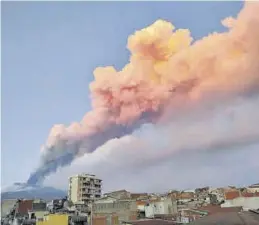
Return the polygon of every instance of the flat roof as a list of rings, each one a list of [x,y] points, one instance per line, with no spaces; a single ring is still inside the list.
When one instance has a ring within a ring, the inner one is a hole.
[[[231,212],[227,213],[219,213],[208,216],[206,216],[193,222],[189,223],[189,225],[259,225],[259,214],[251,212]]]
[[[102,179],[96,177],[96,175],[92,174],[83,173],[81,174],[77,174],[69,177],[70,180],[70,178],[79,177],[90,177],[91,179],[91,177],[96,179],[102,181]]]

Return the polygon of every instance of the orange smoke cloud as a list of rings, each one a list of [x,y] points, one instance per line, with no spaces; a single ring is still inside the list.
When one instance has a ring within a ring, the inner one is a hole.
[[[170,99],[177,98],[178,92],[172,92],[171,90],[183,89],[181,94],[185,94],[190,101],[193,99],[208,98],[210,94],[230,94],[238,92],[242,92],[258,87],[259,79],[258,73],[259,69],[258,57],[259,55],[259,24],[258,3],[252,2],[246,4],[244,10],[239,14],[238,19],[228,18],[222,22],[231,29],[224,33],[215,33],[208,36],[191,44],[192,40],[189,30],[180,29],[175,31],[174,27],[171,23],[161,20],[156,21],[154,24],[137,32],[128,38],[128,48],[131,53],[130,63],[123,68],[122,71],[116,71],[113,67],[97,68],[94,72],[95,80],[90,86],[92,94],[93,104],[94,109],[104,108],[111,112],[109,119],[117,123],[122,124],[136,120],[143,112],[150,111],[156,111],[172,100]],[[183,85],[194,80],[198,82],[193,86],[184,88]]]
[[[152,113],[148,121],[156,122],[162,115],[166,107],[181,109],[181,102],[183,98],[190,104],[198,104],[199,101],[220,96],[229,97],[253,91],[259,91],[259,2],[246,2],[244,8],[236,18],[227,18],[222,23],[230,29],[225,33],[214,33],[194,42],[188,29],[177,29],[169,22],[160,20],[130,36],[128,40],[128,48],[131,53],[130,61],[121,71],[117,71],[112,67],[100,67],[95,69],[94,74],[95,79],[90,85],[93,110],[85,115],[81,123],[74,123],[68,127],[61,125],[53,127],[47,142],[42,151],[45,158],[55,160],[66,149],[66,144],[60,144],[61,140],[68,142],[77,140],[81,141],[97,135],[107,133],[112,126],[130,126],[146,116],[145,114]],[[80,143],[76,150],[75,155],[95,151],[94,147],[89,148],[89,141],[86,147]],[[103,144],[108,140],[103,138],[99,145]],[[95,142],[93,146],[98,146]]]

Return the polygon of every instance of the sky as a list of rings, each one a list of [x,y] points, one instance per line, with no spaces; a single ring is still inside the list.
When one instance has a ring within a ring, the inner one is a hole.
[[[129,60],[129,53],[126,47],[128,36],[138,30],[150,25],[158,19],[164,19],[172,22],[178,28],[189,28],[193,37],[197,39],[215,31],[221,32],[225,30],[220,21],[229,16],[236,16],[242,7],[243,2],[151,2],[114,2],[110,3],[90,2],[3,2],[2,6],[2,124],[2,187],[14,183],[26,181],[33,169],[37,167],[41,146],[46,140],[52,125],[61,123],[68,124],[74,121],[78,121],[91,109],[88,85],[93,79],[93,70],[99,66],[113,65],[120,70]],[[137,184],[132,182],[141,176],[150,179],[162,172],[170,179],[183,182],[178,187],[187,187],[201,184],[196,180],[187,181],[179,176],[170,177],[167,164],[172,164],[171,170],[178,170],[177,162],[182,161],[175,156],[175,163],[170,161],[158,166],[153,167],[140,173],[133,170],[129,172],[121,172],[113,182],[107,183],[107,189],[118,188],[124,186],[134,189]],[[81,158],[73,167],[65,168],[47,179],[46,184],[62,188],[66,188],[67,176],[77,172],[88,172],[88,167]],[[190,158],[197,158],[197,161],[185,162],[186,168],[182,176],[190,177],[190,169],[198,174],[210,170],[218,176],[217,172],[221,167],[213,164],[214,160],[205,165],[202,152]],[[258,169],[257,165],[254,161],[247,170],[242,170],[244,179],[234,178],[232,182],[240,184],[256,181],[254,176],[246,177],[254,169]],[[232,159],[237,162],[244,158],[244,152],[240,150],[234,155],[228,155],[224,157],[226,166]],[[151,182],[149,186],[139,185],[139,189],[161,189],[163,180]],[[224,179],[213,183],[217,185],[226,183],[228,178],[232,177],[239,163],[236,163]],[[91,167],[92,172],[104,176],[104,170],[113,166],[104,166],[99,171],[97,167]],[[257,152],[257,145],[249,146],[250,160]],[[204,185],[210,182],[209,178],[203,180]],[[126,182],[125,177],[128,173],[131,178]],[[116,171],[116,167],[111,169]]]

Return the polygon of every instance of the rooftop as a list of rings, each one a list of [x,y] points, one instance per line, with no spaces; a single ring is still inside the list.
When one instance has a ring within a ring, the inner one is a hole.
[[[259,193],[257,192],[253,193],[244,191],[242,192],[238,190],[234,191],[231,191],[225,192],[225,199],[228,200],[232,200],[239,197],[259,197]]]
[[[84,173],[80,174],[79,174],[72,176],[70,176],[69,179],[75,177],[90,177],[100,180],[102,179],[97,178],[96,175]]]
[[[229,192],[225,192],[225,199],[227,200],[231,200],[236,198],[240,196],[240,195],[239,191],[227,191]]]
[[[208,212],[209,215],[219,213],[223,213],[236,212],[240,212],[242,209],[242,207],[229,207],[221,208],[221,206],[219,205],[209,205],[205,206],[197,208],[197,210],[201,211],[205,211]]]
[[[189,223],[189,225],[258,225],[259,223],[259,214],[251,212],[244,212],[240,213],[236,212],[231,212],[227,213],[219,213],[204,217],[200,219],[193,222]]]
[[[143,220],[139,220],[126,222],[124,224],[140,225],[175,225],[176,223],[177,222],[167,220],[157,219],[141,219]]]
[[[250,188],[259,188],[259,183],[255,184],[252,185],[248,187]]]
[[[124,189],[121,190],[119,190],[111,192],[105,193],[104,195],[114,194],[126,192],[129,192]]]

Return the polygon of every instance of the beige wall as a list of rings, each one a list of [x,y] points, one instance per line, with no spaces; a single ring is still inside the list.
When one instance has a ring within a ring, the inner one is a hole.
[[[42,218],[43,218],[45,217],[43,216],[48,214],[48,211],[32,211],[28,213],[30,214],[29,217],[31,217],[31,214],[34,213],[37,219]]]
[[[114,192],[108,193],[108,197],[109,196],[119,199],[125,199],[130,198],[130,192],[124,191],[117,191],[119,192]]]
[[[121,221],[127,221],[132,220],[137,218],[137,206],[136,201],[116,201],[118,202],[110,203],[104,203],[94,204],[93,209],[93,213],[95,216],[108,215],[116,214],[118,216],[118,220]]]
[[[69,188],[68,192],[69,200],[70,200],[74,203],[80,201],[91,201],[97,198],[100,198],[101,194],[101,180],[96,177],[93,175],[81,174],[83,175],[78,175],[70,177],[69,180]],[[86,183],[90,182],[89,183],[89,184]]]
[[[118,202],[108,203],[96,203],[93,205],[93,209],[94,213],[109,213],[121,211],[127,210],[132,211],[137,211],[137,206],[136,201],[116,201]]]
[[[95,204],[112,203],[116,201],[116,199],[115,198],[109,197],[103,197],[105,198],[101,198],[95,201]]]
[[[69,191],[70,191],[69,193],[70,199],[73,203],[77,202],[81,200],[78,195],[79,195],[79,178],[77,177],[72,177],[70,182]]]

